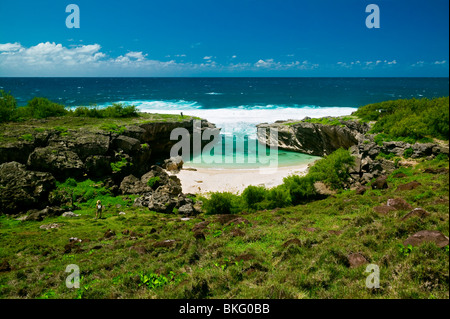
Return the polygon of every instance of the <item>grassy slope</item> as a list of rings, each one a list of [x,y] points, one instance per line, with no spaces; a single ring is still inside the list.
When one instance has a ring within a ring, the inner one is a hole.
[[[132,199],[122,198],[111,199],[106,212],[106,219],[94,220],[95,211],[89,203],[81,204],[80,217],[71,219],[60,217],[47,219],[41,222],[22,222],[4,217],[0,217],[0,262],[7,259],[14,270],[0,273],[0,298],[261,298],[449,298],[449,249],[439,249],[431,244],[425,244],[407,256],[399,252],[399,245],[410,235],[420,230],[435,229],[449,236],[449,213],[448,202],[449,174],[434,175],[423,173],[425,167],[448,167],[448,162],[427,161],[413,168],[401,169],[408,176],[401,178],[389,177],[390,188],[386,190],[371,190],[361,197],[350,190],[324,200],[273,211],[254,212],[240,215],[252,224],[226,226],[218,222],[218,217],[201,215],[189,221],[181,221],[179,216],[154,213],[142,208],[131,207]],[[406,221],[399,220],[407,211],[400,211],[384,215],[375,214],[371,209],[395,197],[402,197],[415,207],[423,207],[432,214],[423,220],[416,217]],[[352,252],[360,252],[372,263],[379,265],[381,270],[381,290],[365,289],[365,265],[351,270],[346,263],[346,256]],[[82,274],[82,289],[69,290],[65,285],[65,267],[70,264],[78,264]],[[205,230],[206,240],[196,240],[193,236],[192,227],[203,220],[211,222]],[[80,246],[83,252],[63,253],[70,236],[84,239]],[[423,184],[415,190],[398,192],[396,186],[414,180]],[[55,222],[63,224],[62,228],[42,231],[38,226]],[[153,247],[156,242],[175,239],[177,243],[171,247]],[[286,241],[297,238],[302,244],[282,247]],[[114,230],[117,235],[109,239],[102,238],[108,229]],[[121,232],[127,229],[141,235],[135,239]],[[142,246],[148,251],[139,253],[132,246]],[[244,236],[232,236],[233,229],[239,229]],[[330,234],[330,230],[343,231],[340,235]],[[313,227],[317,229],[314,233],[304,229]],[[119,215],[118,211],[124,211],[127,215]],[[142,284],[149,278],[149,286]],[[240,256],[245,260],[238,262]]]

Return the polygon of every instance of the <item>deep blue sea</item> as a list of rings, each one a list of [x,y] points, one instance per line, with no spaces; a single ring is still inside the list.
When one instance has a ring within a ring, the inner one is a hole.
[[[37,96],[46,98],[69,107],[96,105],[101,107],[117,102],[136,105],[141,111],[150,112],[193,115],[208,119],[222,129],[223,135],[246,136],[255,139],[255,124],[290,119],[301,119],[306,116],[313,117],[348,115],[361,106],[372,103],[401,98],[441,97],[449,95],[449,78],[443,78],[0,78],[0,89],[11,92],[17,100],[19,105],[25,105],[27,101]],[[279,151],[286,164],[309,158],[304,155]]]

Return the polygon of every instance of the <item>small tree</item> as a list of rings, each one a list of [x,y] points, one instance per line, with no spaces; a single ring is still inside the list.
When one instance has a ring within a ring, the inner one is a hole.
[[[12,120],[13,114],[15,111],[17,107],[17,103],[14,97],[8,93],[7,94],[4,90],[0,90],[0,122],[6,122]]]

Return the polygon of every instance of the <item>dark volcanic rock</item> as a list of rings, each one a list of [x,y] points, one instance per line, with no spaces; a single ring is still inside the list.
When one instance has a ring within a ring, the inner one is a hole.
[[[363,265],[368,263],[367,259],[361,254],[359,253],[352,253],[348,257],[347,256],[350,267],[351,268],[355,268]]]
[[[184,163],[182,157],[180,156],[176,156],[178,157],[171,157],[170,159],[166,159],[164,162],[163,167],[164,168],[169,171],[176,172],[180,171],[182,168]]]
[[[386,189],[388,188],[387,177],[388,176],[379,176],[372,185],[372,189]]]
[[[12,214],[21,212],[36,208],[44,208],[48,203],[48,196],[51,190],[55,189],[55,178],[49,173],[31,171],[27,171],[25,165],[15,162],[11,162],[0,165],[0,213]]]
[[[421,183],[416,181],[412,181],[412,182],[400,185],[397,188],[397,190],[401,191],[417,189],[416,188],[422,185]]]
[[[356,189],[356,193],[357,195],[361,195],[365,194],[365,193],[367,190],[367,188],[363,186],[361,186]]]
[[[367,132],[370,127],[365,123],[361,123],[349,121],[344,125],[326,125],[318,123],[300,122],[290,125],[286,125],[286,123],[262,124],[258,124],[258,139],[261,143],[275,146],[276,143],[279,148],[294,151],[305,153],[317,156],[322,156],[330,154],[340,148],[347,149],[354,145],[358,145],[358,139],[361,134]],[[278,130],[278,141],[275,142],[270,136],[270,128]]]
[[[404,216],[401,220],[406,220],[412,217],[417,216],[421,218],[430,216],[430,213],[425,210],[421,208],[416,208]]]
[[[35,211],[28,215],[25,220],[31,221],[41,221],[45,218],[49,217],[53,217],[62,215],[64,212],[64,210],[58,207],[47,207],[44,209],[39,211]]]
[[[139,140],[134,138],[121,135],[121,136],[118,137],[114,139],[112,143],[115,150],[119,151],[123,151],[127,153],[132,153],[138,151],[140,148],[140,144],[141,144]]]
[[[415,247],[420,245],[425,242],[433,242],[440,248],[442,248],[448,245],[449,245],[449,238],[445,236],[445,235],[438,231],[427,230],[423,230],[416,233],[405,240],[403,244],[406,246],[411,245]]]
[[[85,161],[90,156],[95,156],[93,155],[101,156],[106,155],[110,146],[110,136],[105,132],[92,132],[82,129],[78,131],[70,130],[67,135],[62,135],[59,131],[52,134],[48,141],[48,146],[57,149],[66,149],[76,153],[81,161]]]
[[[139,179],[133,175],[128,175],[130,176],[125,177],[121,183],[120,186],[120,190],[122,194],[141,194],[151,192],[152,190],[150,187],[143,183],[142,183],[140,179]]]
[[[27,165],[30,169],[39,171],[50,172],[59,180],[64,180],[69,177],[77,177],[82,175],[84,170],[84,165],[76,153],[68,149],[59,147],[50,146],[42,148],[36,148],[30,155],[28,159]]]
[[[374,211],[379,214],[387,214],[393,211],[395,211],[397,210],[393,207],[385,205],[381,205],[383,206],[377,206],[373,208]]]
[[[34,143],[25,141],[18,141],[14,143],[6,143],[0,146],[0,164],[8,162],[18,162],[22,164],[26,164],[29,156],[33,151],[35,147]]]
[[[410,210],[414,208],[402,198],[396,198],[394,199],[389,199],[387,202],[387,206],[393,207],[394,208],[398,210]]]

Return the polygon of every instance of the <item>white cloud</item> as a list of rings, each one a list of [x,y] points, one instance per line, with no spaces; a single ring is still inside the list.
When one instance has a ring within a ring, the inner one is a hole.
[[[343,67],[348,69],[355,68],[369,69],[373,69],[376,67],[383,67],[392,66],[397,64],[397,61],[395,60],[390,61],[386,60],[382,60],[368,61],[362,62],[359,60],[355,60],[357,61],[346,62],[342,62],[342,61],[337,63],[338,66]]]
[[[416,66],[420,67],[424,66],[425,62],[423,61],[419,61],[411,65],[413,67],[418,67]]]
[[[448,62],[445,60],[441,61],[435,61],[434,64],[436,65],[440,65],[445,64]]]
[[[201,74],[211,72],[266,72],[292,70],[312,70],[317,68],[319,64],[314,64],[307,61],[279,62],[272,59],[259,60],[255,63],[246,62],[222,64],[215,61],[216,56],[204,56],[204,63],[178,62],[174,60],[162,61],[149,58],[149,55],[141,51],[131,51],[115,57],[103,52],[100,44],[74,45],[65,46],[54,42],[43,42],[26,48],[19,43],[10,43],[0,44],[0,76],[174,76],[190,74]],[[184,53],[173,57],[187,57]],[[238,58],[234,54],[233,59]]]
[[[21,49],[22,47],[19,43],[15,42],[17,43],[12,43],[0,44],[0,52],[6,52],[17,51]]]

